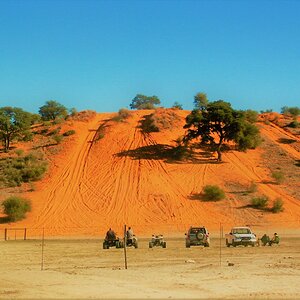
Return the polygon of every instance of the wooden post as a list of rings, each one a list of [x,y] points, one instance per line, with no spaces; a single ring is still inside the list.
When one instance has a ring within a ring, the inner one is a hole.
[[[6,242],[7,240],[7,228],[5,228],[4,233],[4,238]]]
[[[221,250],[222,238],[222,226],[220,222],[220,243],[219,247],[220,245],[219,258],[219,262],[221,268],[222,262],[221,258],[222,256]]]
[[[127,259],[126,244],[126,225],[124,225],[124,253],[125,265],[125,269],[127,269]]]
[[[24,240],[28,239],[27,238],[27,228],[24,228]]]
[[[42,245],[41,249],[42,247],[41,251],[42,250],[41,267],[41,270],[45,269],[44,268],[44,229],[43,227],[42,238],[42,242],[41,247]]]
[[[15,230],[15,241],[16,239],[16,228]]]

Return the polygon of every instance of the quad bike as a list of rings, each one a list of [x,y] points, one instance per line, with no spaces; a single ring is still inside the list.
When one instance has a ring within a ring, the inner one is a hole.
[[[118,238],[117,238],[113,240],[111,240],[105,239],[103,242],[103,249],[109,249],[110,247],[123,248],[124,248],[124,242]]]
[[[134,234],[132,239],[127,239],[126,237],[126,247],[130,247],[133,246],[134,248],[138,248],[138,240],[136,236]]]
[[[152,237],[150,241],[149,242],[149,248],[158,247],[166,248],[166,241],[165,243],[163,235],[152,235]]]

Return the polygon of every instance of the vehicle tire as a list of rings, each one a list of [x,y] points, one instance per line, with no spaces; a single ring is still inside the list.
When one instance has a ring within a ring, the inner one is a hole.
[[[103,249],[108,249],[107,245],[105,244],[107,243],[103,243]]]
[[[205,247],[209,247],[211,245],[209,243],[205,243],[204,246]]]
[[[198,240],[202,240],[204,238],[204,234],[203,233],[199,231],[196,235],[196,237]]]
[[[153,248],[153,243],[151,242],[149,242],[149,248]]]
[[[254,247],[255,247],[255,243],[252,243],[251,246]]]
[[[190,242],[188,241],[186,241],[186,248],[190,248]]]
[[[124,243],[125,242],[121,241],[119,243],[119,248],[124,248]]]
[[[226,239],[226,246],[229,247],[230,247],[230,244],[228,243],[228,239]]]
[[[166,248],[166,242],[163,242],[163,243],[162,247],[165,248]]]
[[[134,244],[134,248],[138,248],[138,242],[135,242]]]
[[[118,241],[116,241],[115,246],[116,244],[116,248],[120,248],[120,242]]]
[[[232,242],[232,246],[235,247],[237,246],[235,242]]]

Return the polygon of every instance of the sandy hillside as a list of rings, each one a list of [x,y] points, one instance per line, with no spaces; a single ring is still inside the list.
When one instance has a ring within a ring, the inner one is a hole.
[[[41,182],[36,185],[36,190],[24,195],[32,201],[33,209],[26,219],[15,224],[9,224],[17,227],[46,228],[46,234],[60,235],[65,234],[99,234],[111,226],[120,232],[124,223],[132,225],[138,234],[147,234],[154,231],[169,232],[183,232],[190,224],[204,224],[213,230],[218,230],[220,222],[227,228],[234,224],[248,224],[254,226],[271,226],[295,229],[300,227],[300,187],[299,168],[292,164],[300,160],[299,137],[273,124],[269,125],[259,123],[264,141],[262,147],[246,152],[229,151],[223,154],[224,163],[216,164],[213,157],[208,157],[200,151],[196,160],[184,162],[171,161],[162,154],[175,144],[174,140],[184,134],[184,118],[188,112],[180,111],[181,120],[177,126],[170,130],[144,134],[140,128],[140,121],[150,112],[137,110],[126,122],[115,122],[111,120],[113,114],[97,114],[87,122],[73,121],[76,134],[63,143],[64,150],[52,156],[50,170]],[[284,202],[284,212],[277,214],[256,210],[248,206],[250,197],[246,192],[253,181],[258,187],[257,194],[264,194],[270,197],[270,206],[274,199],[280,197]],[[276,185],[271,177],[270,168],[278,163],[274,153],[283,153],[291,164],[284,163],[291,174],[283,184]],[[218,202],[204,202],[196,198],[206,184],[217,184],[225,190],[227,198]],[[292,139],[294,143],[281,143],[285,139]],[[0,224],[3,229],[8,224]]]

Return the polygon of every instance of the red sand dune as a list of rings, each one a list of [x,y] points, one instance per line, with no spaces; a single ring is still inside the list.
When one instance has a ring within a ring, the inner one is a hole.
[[[133,226],[137,234],[147,234],[157,232],[169,233],[182,232],[191,224],[198,225],[204,224],[212,230],[217,230],[222,222],[227,228],[232,225],[249,224],[256,226],[270,226],[292,228],[300,228],[300,200],[286,193],[283,185],[262,182],[270,179],[270,172],[261,162],[262,149],[251,150],[246,153],[234,151],[223,153],[224,164],[216,164],[204,159],[196,163],[188,162],[169,162],[159,157],[157,149],[165,145],[174,145],[174,140],[185,133],[183,127],[185,112],[179,112],[182,116],[182,123],[176,128],[157,133],[143,134],[138,126],[141,118],[150,112],[137,110],[126,122],[114,122],[109,119],[114,115],[109,113],[98,114],[88,122],[73,121],[76,134],[65,141],[63,151],[52,157],[50,170],[43,180],[36,185],[36,191],[25,194],[32,201],[33,209],[24,220],[12,225],[18,227],[45,228],[47,235],[89,234],[94,235],[102,235],[109,226],[120,232],[124,223]],[[263,212],[248,207],[235,188],[247,187],[252,181],[257,183],[259,191],[267,195],[272,199],[279,197],[283,198],[285,210],[278,214]],[[291,138],[291,134],[274,125],[270,126],[261,124],[261,133],[286,151],[294,159],[300,160],[300,153],[290,145],[277,143],[278,136],[282,135]],[[201,192],[203,186],[208,184],[217,184],[225,190],[227,199],[217,202],[205,202],[193,199],[193,195]],[[105,136],[96,141],[97,129],[101,126]],[[298,143],[300,137],[292,136]],[[2,224],[2,228],[8,225]]]

